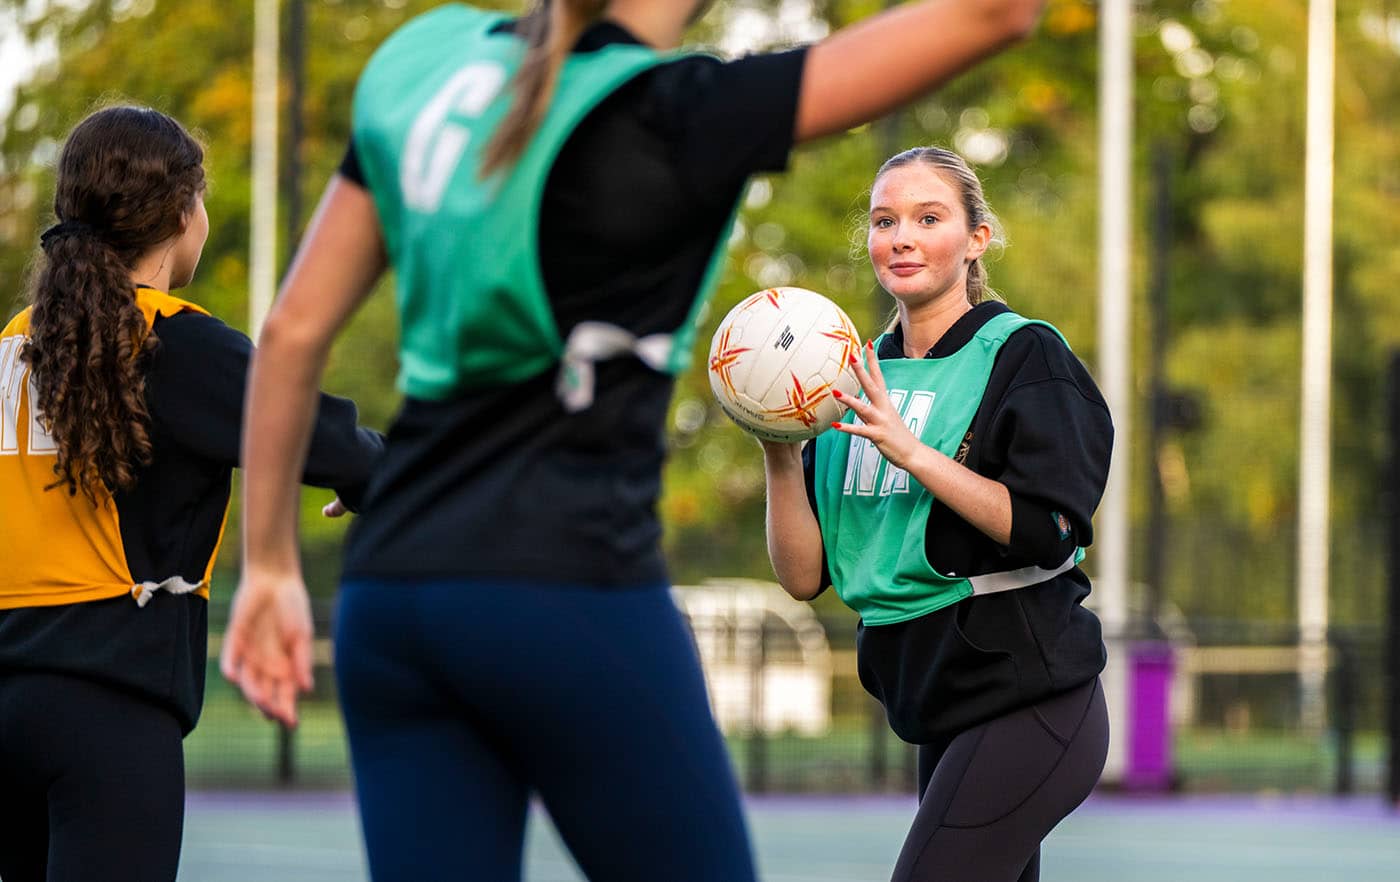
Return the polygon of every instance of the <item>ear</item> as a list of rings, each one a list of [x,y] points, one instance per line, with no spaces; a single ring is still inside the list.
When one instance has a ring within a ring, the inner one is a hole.
[[[204,195],[204,191],[200,190],[191,198],[185,210],[181,212],[179,224],[179,230],[177,234],[181,236],[188,230],[192,221],[199,209]]]
[[[977,226],[971,231],[968,249],[966,258],[969,262],[976,260],[984,254],[990,243],[992,232],[990,224],[982,223]]]

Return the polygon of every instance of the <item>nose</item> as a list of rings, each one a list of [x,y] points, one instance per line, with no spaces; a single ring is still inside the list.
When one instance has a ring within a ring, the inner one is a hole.
[[[911,249],[913,245],[909,238],[904,235],[905,227],[901,224],[896,224],[891,239],[891,246],[893,251],[897,253],[905,252]]]

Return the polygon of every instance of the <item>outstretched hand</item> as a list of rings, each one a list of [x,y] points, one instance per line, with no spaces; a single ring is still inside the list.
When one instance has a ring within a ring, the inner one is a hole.
[[[245,575],[234,595],[221,655],[221,671],[224,677],[239,687],[246,699],[268,717],[291,727],[297,726],[297,696],[313,687],[311,649],[313,628],[309,600],[304,584],[299,577],[273,578],[251,578]]]
[[[851,356],[851,364],[865,395],[863,400],[846,395],[837,390],[832,393],[840,402],[850,408],[858,418],[858,422],[832,424],[832,429],[866,438],[873,442],[887,461],[895,467],[908,470],[916,454],[925,446],[906,425],[890,397],[871,341],[866,344],[866,365],[859,356]]]

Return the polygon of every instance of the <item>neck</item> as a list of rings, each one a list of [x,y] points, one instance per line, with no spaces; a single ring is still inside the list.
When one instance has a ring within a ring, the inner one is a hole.
[[[141,256],[129,274],[132,284],[156,289],[165,292],[170,292],[172,268],[170,264],[174,244],[162,245]]]
[[[677,8],[683,4],[658,3],[653,0],[615,0],[607,7],[606,17],[620,24],[641,41],[652,48],[663,50],[677,48],[680,44],[687,20],[677,16]]]
[[[936,344],[955,322],[972,308],[967,299],[965,289],[959,287],[925,303],[913,306],[899,304],[899,320],[904,333],[904,348],[906,356],[913,358],[922,358]]]

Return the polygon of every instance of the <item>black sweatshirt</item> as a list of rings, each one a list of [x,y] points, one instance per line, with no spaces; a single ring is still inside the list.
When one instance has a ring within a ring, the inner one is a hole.
[[[971,576],[1035,566],[1054,568],[1092,541],[1091,520],[1107,481],[1114,429],[1106,404],[1086,369],[1053,330],[1031,324],[1013,333],[1000,349],[981,402],[956,458],[970,470],[1007,485],[1013,506],[1010,545],[1001,546],[936,499],[927,521],[926,554],[933,569]],[[975,596],[916,619],[896,624],[858,627],[858,664],[862,683],[885,707],[893,730],[908,742],[926,744],[941,742],[971,726],[1089,681],[1102,670],[1106,659],[1098,619],[1081,604],[1091,589],[1087,576],[1077,566],[1042,584],[1001,593]],[[962,316],[924,357],[943,357],[958,351],[991,317],[1009,310],[1001,303],[987,301]],[[903,332],[897,328],[880,346],[880,359],[903,358]],[[812,449],[809,443],[803,458],[814,513]]]

